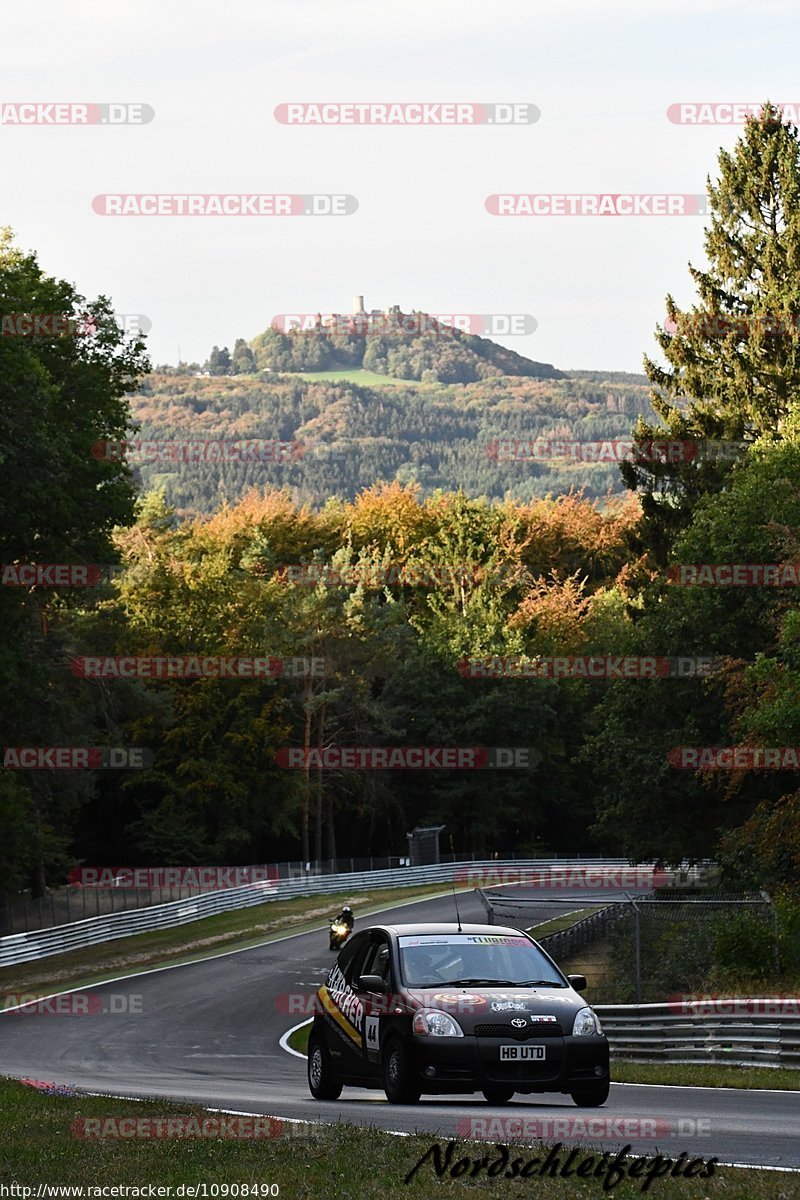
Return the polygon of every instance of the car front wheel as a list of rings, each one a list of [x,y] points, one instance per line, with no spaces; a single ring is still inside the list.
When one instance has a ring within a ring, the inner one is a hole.
[[[609,1082],[603,1084],[579,1090],[575,1090],[570,1093],[575,1104],[582,1107],[596,1107],[605,1103],[608,1098],[609,1092]]]
[[[382,1065],[383,1069],[383,1087],[389,1102],[395,1104],[414,1104],[418,1102],[422,1091],[421,1086],[413,1075],[407,1052],[402,1042],[394,1037],[388,1044],[384,1052]]]
[[[307,1065],[309,1089],[316,1100],[337,1100],[342,1092],[343,1085],[336,1075],[327,1051],[322,1042],[317,1037],[313,1036],[309,1039]]]

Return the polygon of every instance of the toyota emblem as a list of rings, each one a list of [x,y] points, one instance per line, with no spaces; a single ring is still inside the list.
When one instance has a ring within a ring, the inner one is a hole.
[[[514,1018],[511,1022],[512,1026],[518,1029],[525,1027],[526,1023],[525,1019],[518,1018]]]

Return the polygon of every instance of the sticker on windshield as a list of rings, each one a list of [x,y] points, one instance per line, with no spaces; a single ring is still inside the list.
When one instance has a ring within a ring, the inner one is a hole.
[[[399,945],[404,948],[425,945],[431,945],[444,946],[460,944],[456,938],[428,936],[409,937],[401,936],[398,940]]]
[[[466,938],[467,942],[472,944],[487,945],[523,945],[528,946],[531,944],[528,939],[522,936],[499,935],[495,936],[479,936],[473,935]]]

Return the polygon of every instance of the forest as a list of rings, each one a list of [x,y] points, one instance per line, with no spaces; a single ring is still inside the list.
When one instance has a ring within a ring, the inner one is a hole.
[[[668,324],[654,331],[661,361],[646,355],[643,379],[588,373],[511,373],[518,363],[467,344],[476,378],[452,382],[403,365],[386,387],[311,378],[294,357],[259,376],[259,354],[279,354],[270,334],[252,341],[256,371],[204,376],[151,371],[143,338],[118,329],[109,298],[85,299],[71,283],[51,277],[8,231],[0,233],[0,313],[92,314],[92,335],[0,336],[0,527],[2,542],[0,685],[5,770],[0,775],[0,867],[6,895],[41,894],[80,864],[232,864],[400,852],[413,825],[444,824],[446,848],[458,853],[603,852],[664,862],[714,857],[739,879],[779,887],[796,882],[800,868],[800,798],[795,767],[750,751],[800,745],[800,605],[788,571],[777,586],[691,586],[695,564],[796,564],[800,556],[800,146],[797,131],[767,105],[730,152],[721,153],[710,192],[705,268],[691,267],[697,302],[685,313],[667,296]],[[96,449],[139,437],[179,441],[271,439],[304,444],[303,456],[286,464],[159,461],[141,464]],[[489,754],[479,769],[380,770],[341,755],[328,770],[324,751],[356,747],[531,748],[526,768],[501,768]],[[498,438],[629,439],[638,450],[619,462],[503,463],[486,448]],[[20,768],[19,748],[69,747],[146,749],[138,770]],[[196,671],[86,672],[86,661],[203,661],[218,658],[277,664],[272,670],[225,678]],[[710,669],[602,676],[584,664],[623,657],[711,664]],[[653,443],[734,446],[735,454],[653,455]],[[30,564],[90,565],[89,572],[25,574]],[[365,355],[349,367],[381,374],[382,361]],[[514,663],[514,670],[471,671],[475,662]],[[702,756],[697,749],[727,747],[748,753]],[[286,668],[312,659],[320,670]],[[556,658],[570,669],[538,669]]]

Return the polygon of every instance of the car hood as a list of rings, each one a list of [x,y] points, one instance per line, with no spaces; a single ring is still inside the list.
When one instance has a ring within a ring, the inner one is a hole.
[[[426,1007],[439,1009],[453,1015],[467,1032],[476,1024],[510,1024],[514,1018],[539,1018],[534,1024],[559,1025],[564,1032],[571,1032],[575,1014],[587,1005],[585,999],[572,989],[542,986],[534,988],[486,987],[477,986],[471,987],[407,989],[410,1006],[416,1008]]]

